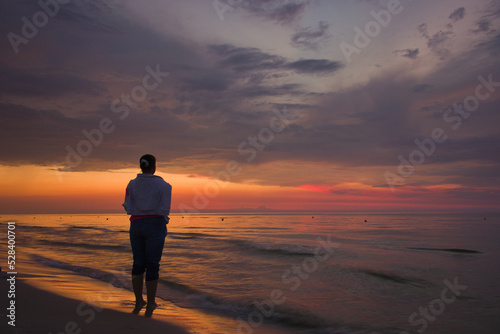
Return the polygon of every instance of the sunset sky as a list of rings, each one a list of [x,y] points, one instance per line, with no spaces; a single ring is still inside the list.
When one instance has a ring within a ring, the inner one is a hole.
[[[138,173],[139,156],[149,152],[158,158],[157,174],[173,185],[172,211],[236,210],[262,208],[277,210],[332,211],[397,211],[500,210],[500,2],[495,0],[219,0],[145,0],[33,1],[5,0],[0,3],[2,41],[0,51],[0,188],[0,213],[48,213],[121,211],[126,183]]]

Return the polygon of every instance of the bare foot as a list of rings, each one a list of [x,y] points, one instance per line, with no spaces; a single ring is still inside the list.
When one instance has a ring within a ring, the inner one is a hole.
[[[149,305],[149,304],[146,306],[145,317],[150,318],[152,316],[153,312],[158,306],[155,302],[153,305]]]
[[[131,312],[134,314],[138,314],[147,303],[143,300],[141,301],[136,301],[136,304],[134,310]]]

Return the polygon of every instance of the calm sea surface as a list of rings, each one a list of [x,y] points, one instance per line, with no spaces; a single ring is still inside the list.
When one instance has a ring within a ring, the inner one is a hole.
[[[452,333],[498,333],[500,326],[500,214],[400,214],[338,214],[266,214],[200,214],[183,217],[174,213],[168,226],[168,235],[161,265],[159,297],[180,307],[203,309],[240,321],[233,333],[249,333],[264,322],[278,324],[292,333]],[[2,216],[0,228],[6,232],[6,221],[16,221],[17,251],[42,265],[68,270],[76,274],[108,282],[128,290],[131,261],[127,216],[121,214],[97,215],[28,215]],[[6,233],[2,233],[2,254],[6,244]]]

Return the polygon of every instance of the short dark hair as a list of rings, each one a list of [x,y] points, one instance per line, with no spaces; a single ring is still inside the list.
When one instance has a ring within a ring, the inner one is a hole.
[[[149,154],[144,154],[140,159],[140,167],[143,172],[148,171],[156,167],[156,159],[153,155]]]

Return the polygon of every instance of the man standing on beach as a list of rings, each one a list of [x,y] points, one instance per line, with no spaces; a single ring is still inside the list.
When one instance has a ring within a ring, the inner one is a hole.
[[[159,264],[162,255],[169,219],[172,187],[160,177],[154,175],[156,168],[156,159],[153,155],[147,154],[140,158],[140,167],[142,171],[136,178],[130,181],[126,189],[125,201],[123,205],[127,213],[131,215],[130,220],[130,238],[133,255],[132,284],[136,300],[136,304],[132,313],[138,314],[145,305],[146,307],[145,317],[150,317],[157,306],[155,300],[159,275]],[[143,290],[144,272],[146,275],[147,304],[143,297]]]

